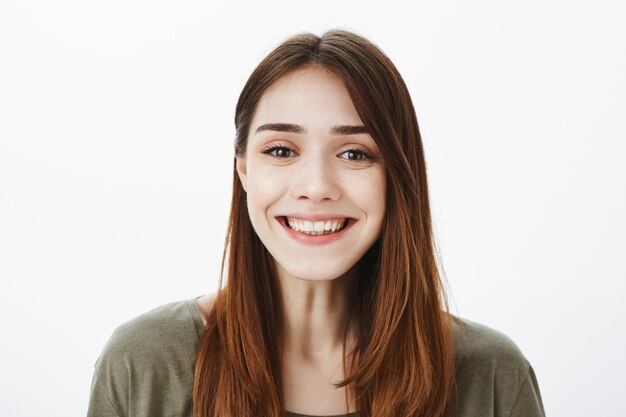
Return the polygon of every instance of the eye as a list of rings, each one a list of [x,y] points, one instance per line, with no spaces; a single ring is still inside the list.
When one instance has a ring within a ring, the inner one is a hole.
[[[294,151],[286,146],[278,145],[273,145],[265,148],[261,151],[264,154],[268,154],[274,157],[279,158],[285,158],[293,156]]]
[[[369,161],[369,160],[373,159],[373,155],[370,154],[370,153],[363,149],[357,148],[352,148],[343,152],[341,155],[347,155],[347,159],[351,161]]]

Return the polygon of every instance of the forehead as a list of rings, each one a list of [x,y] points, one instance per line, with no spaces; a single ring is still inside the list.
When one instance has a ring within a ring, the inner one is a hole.
[[[310,130],[328,130],[328,126],[335,125],[361,125],[362,121],[358,115],[347,89],[341,79],[329,70],[319,67],[306,67],[294,71],[282,77],[269,87],[261,97],[251,124],[252,132],[258,126],[265,123],[293,123],[301,125]]]

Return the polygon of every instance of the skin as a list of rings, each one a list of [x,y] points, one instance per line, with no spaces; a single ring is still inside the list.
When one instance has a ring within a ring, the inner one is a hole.
[[[318,67],[305,67],[281,78],[264,93],[257,107],[251,125],[246,156],[237,159],[237,171],[246,195],[251,221],[257,234],[275,260],[285,308],[283,373],[287,410],[316,415],[332,415],[354,410],[354,402],[345,410],[345,389],[336,389],[332,384],[344,378],[342,363],[343,333],[348,325],[349,295],[357,278],[356,264],[380,235],[385,209],[386,182],[384,164],[373,138],[367,133],[346,134],[330,133],[334,126],[363,126],[343,82],[329,71]],[[339,215],[356,220],[340,239],[323,245],[311,245],[294,240],[275,217],[297,213],[303,215]],[[306,131],[298,133],[278,131],[272,129],[257,131],[257,127],[277,123],[297,124]],[[199,298],[200,310],[207,315],[215,294]],[[356,322],[354,318],[348,330],[347,352],[354,346]],[[268,153],[268,146],[282,146]]]

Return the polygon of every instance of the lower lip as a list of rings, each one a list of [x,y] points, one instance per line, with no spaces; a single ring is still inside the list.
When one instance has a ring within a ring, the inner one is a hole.
[[[330,243],[342,238],[357,220],[349,219],[346,226],[338,232],[328,234],[314,235],[310,235],[292,230],[286,223],[286,218],[276,218],[276,219],[286,231],[288,235],[297,241],[305,244],[314,245],[322,245]]]

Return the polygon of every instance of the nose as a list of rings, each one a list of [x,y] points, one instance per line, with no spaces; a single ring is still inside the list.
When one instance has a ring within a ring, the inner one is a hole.
[[[333,167],[331,162],[322,157],[310,157],[300,160],[292,178],[291,191],[291,195],[297,199],[309,199],[315,202],[320,202],[324,200],[336,200],[340,198],[342,194],[338,176]]]

